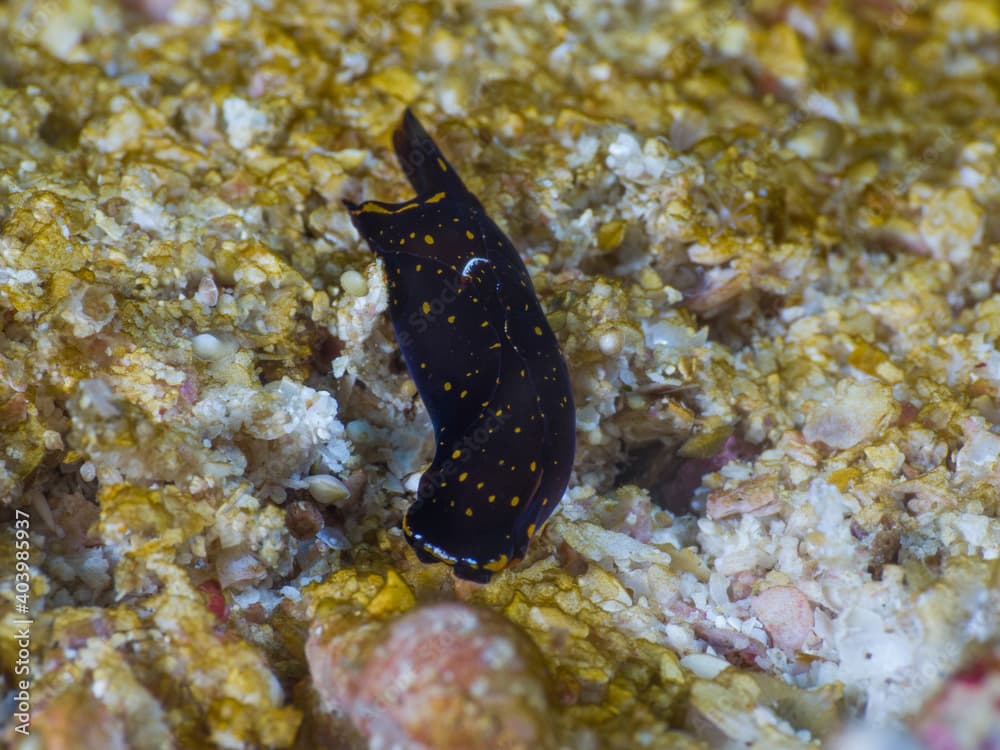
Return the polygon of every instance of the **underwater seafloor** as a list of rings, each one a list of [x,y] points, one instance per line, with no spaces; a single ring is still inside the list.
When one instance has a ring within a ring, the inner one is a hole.
[[[3,741],[24,748],[879,748],[990,749],[1000,745],[1000,501],[1000,222],[1000,8],[995,2],[891,0],[627,3],[385,2],[48,1],[0,3],[0,646]],[[410,105],[523,256],[571,370],[579,425],[575,471],[562,504],[519,563],[482,585],[456,580],[447,566],[418,563],[399,524],[434,449],[430,423],[397,352],[382,267],[355,231],[341,199],[403,200],[413,194],[391,152],[390,132]]]

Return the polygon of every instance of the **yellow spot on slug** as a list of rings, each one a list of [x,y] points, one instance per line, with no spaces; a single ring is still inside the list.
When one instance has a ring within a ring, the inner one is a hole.
[[[537,467],[536,461],[532,461],[530,465],[530,470],[531,472],[535,472]]]
[[[466,230],[466,235],[467,239],[472,240],[474,239],[474,234],[470,231],[472,230]]]
[[[445,382],[443,387],[445,391],[449,391],[453,388],[450,382]]]
[[[536,525],[534,524],[530,524],[527,529],[527,536],[530,538],[528,539],[532,538],[536,530]]]
[[[517,507],[519,504],[520,500],[519,496],[515,496],[511,499],[510,503],[511,507]]]
[[[493,503],[496,499],[496,495],[492,494],[488,496],[488,502]]]
[[[425,234],[423,239],[425,243],[429,245],[433,245],[434,244],[434,240],[433,236],[429,234]]]
[[[534,331],[537,335],[541,336],[543,332],[539,325],[534,327]]]
[[[452,325],[455,321],[456,317],[457,316],[452,315],[448,316],[447,321]]]
[[[462,390],[460,394],[460,398],[464,398],[468,395],[468,391],[466,390]]]
[[[452,454],[452,459],[458,459],[461,455],[461,451],[460,449],[456,449]]]
[[[439,192],[429,198],[424,202],[427,204],[431,204],[436,203],[442,200],[446,197],[446,192]]]
[[[429,314],[431,309],[429,302],[425,301],[422,305],[422,310],[424,314]]]
[[[465,515],[469,517],[471,517],[473,516],[473,512],[471,508],[467,508],[465,512]]]

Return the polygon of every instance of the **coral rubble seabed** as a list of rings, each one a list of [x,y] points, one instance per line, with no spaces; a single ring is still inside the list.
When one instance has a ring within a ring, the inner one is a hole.
[[[990,644],[1000,638],[1000,400],[1000,246],[996,51],[1000,10],[985,1],[653,4],[239,3],[57,0],[0,4],[0,640],[3,695],[17,692],[17,621],[30,615],[31,736],[7,715],[3,737],[27,747],[186,748],[303,747],[831,748],[867,726],[924,739],[954,734],[957,748],[1000,735],[995,718],[960,691],[998,679]],[[580,448],[568,495],[521,562],[483,586],[456,581],[445,566],[418,563],[398,525],[432,451],[430,424],[399,358],[389,321],[383,268],[356,234],[340,199],[407,197],[388,139],[405,106],[412,106],[522,255],[572,372]],[[30,591],[18,590],[16,516],[30,518]]]

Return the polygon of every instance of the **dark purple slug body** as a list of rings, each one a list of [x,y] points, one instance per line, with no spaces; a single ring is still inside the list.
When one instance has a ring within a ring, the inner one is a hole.
[[[437,452],[403,521],[404,534],[422,561],[450,563],[459,577],[483,582],[524,554],[530,540],[557,506],[568,483],[575,453],[575,412],[567,368],[519,254],[466,187],[412,113],[408,111],[393,136],[396,155],[418,196],[398,205],[369,200],[359,205],[345,201],[357,230],[386,266],[392,321],[404,359],[434,426]]]

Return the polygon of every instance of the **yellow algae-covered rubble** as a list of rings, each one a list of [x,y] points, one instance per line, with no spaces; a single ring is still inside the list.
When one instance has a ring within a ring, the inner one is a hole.
[[[1000,19],[995,3],[899,1],[636,3],[249,2],[21,0],[0,5],[0,686],[4,746],[140,748],[482,747],[625,748],[984,747],[1000,735],[989,697],[997,684],[1000,631],[1000,269],[996,50]],[[576,401],[577,457],[567,495],[520,561],[482,585],[456,580],[446,566],[419,563],[399,526],[434,449],[431,425],[393,339],[383,268],[357,235],[340,200],[410,198],[389,133],[410,106],[521,253],[569,366]]]

